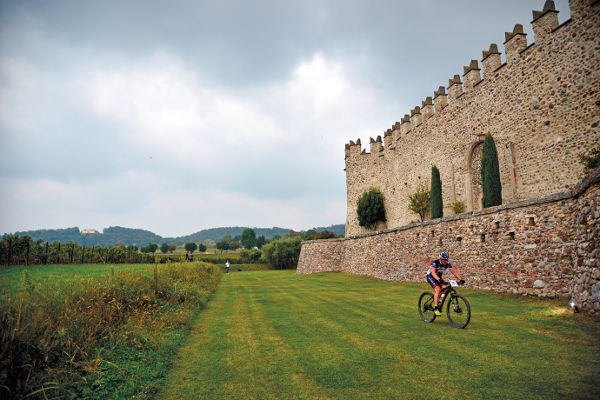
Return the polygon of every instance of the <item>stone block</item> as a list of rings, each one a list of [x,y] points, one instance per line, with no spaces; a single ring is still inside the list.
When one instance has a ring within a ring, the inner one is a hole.
[[[541,280],[536,280],[533,284],[534,287],[537,288],[543,288],[545,287],[545,283]]]

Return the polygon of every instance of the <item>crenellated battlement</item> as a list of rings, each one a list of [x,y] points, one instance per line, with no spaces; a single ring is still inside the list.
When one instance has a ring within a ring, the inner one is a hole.
[[[446,93],[445,88],[444,86],[441,86],[435,91],[434,92],[435,112],[439,112],[443,110],[448,104],[448,97]]]
[[[498,50],[497,44],[491,43],[488,51],[484,50],[482,52],[482,63],[484,71],[484,79],[490,79],[492,75],[502,64],[501,59],[501,55]]]
[[[464,66],[464,71],[463,78],[465,87],[465,91],[471,91],[475,85],[481,81],[480,69],[477,60],[471,60],[469,66]]]
[[[431,117],[434,113],[434,109],[432,97],[428,96],[425,101],[422,102],[422,111],[423,119],[426,120]]]
[[[550,0],[546,2],[542,11],[533,10],[533,18],[532,25],[534,33],[535,42],[541,42],[545,40],[556,27],[558,27],[558,12],[556,9],[553,1]]]
[[[496,72],[504,65],[517,63],[522,57],[522,52],[529,48],[522,24],[516,23],[511,32],[505,32],[505,52],[506,62],[502,64],[502,57],[497,44],[491,43],[488,50],[482,50],[481,69],[477,60],[471,59],[469,65],[463,67],[463,75],[456,74],[448,80],[447,93],[446,87],[442,86],[435,90],[433,97],[429,96],[418,106],[413,109],[392,126],[391,130],[384,132],[384,148],[391,146],[394,141],[411,132],[435,115],[440,113],[449,105],[467,93],[478,90],[478,85],[484,81],[490,81],[496,78]],[[559,12],[556,8],[553,0],[546,0],[541,11],[532,10],[533,17],[532,24],[536,42],[542,42],[552,37],[552,33],[559,25],[557,16]],[[571,12],[578,14],[579,10],[591,7],[599,0],[570,0]]]
[[[498,148],[504,202],[551,194],[564,189],[583,170],[577,156],[582,150],[594,148],[600,141],[600,95],[597,89],[600,85],[600,52],[598,48],[600,33],[600,0],[570,0],[571,19],[560,25],[554,1],[546,0],[541,11],[533,10],[532,26],[535,42],[529,44],[522,25],[518,23],[505,35],[504,57],[495,42],[483,50],[481,60],[470,59],[461,74],[454,74],[448,80],[447,86],[440,86],[379,136],[370,139],[369,150],[361,148],[360,138],[345,145],[348,197],[347,234],[355,234],[365,229],[358,226],[355,215],[356,199],[367,187],[378,186],[389,203],[388,228],[411,222],[416,217],[408,211],[405,203],[417,184],[427,182],[433,161],[439,167],[443,182],[444,214],[451,213],[450,205],[455,201],[462,201],[470,211],[480,208],[480,185],[476,178],[482,139],[488,132],[494,136]]]
[[[411,119],[409,115],[407,114],[405,114],[403,118],[402,116],[401,123],[401,133],[402,135],[406,134],[411,131],[412,127]]]
[[[507,64],[512,64],[516,62],[520,59],[520,53],[527,48],[527,41],[526,36],[528,35],[524,33],[522,24],[516,24],[512,32],[505,32],[505,44],[504,42],[506,56],[506,60]]]
[[[453,76],[455,77],[449,79],[448,90],[448,95],[450,100],[454,100],[461,96],[463,92],[462,82],[459,75],[457,74]]]
[[[372,154],[376,154],[382,151],[383,151],[382,137],[378,135],[376,139],[370,138],[370,153]]]

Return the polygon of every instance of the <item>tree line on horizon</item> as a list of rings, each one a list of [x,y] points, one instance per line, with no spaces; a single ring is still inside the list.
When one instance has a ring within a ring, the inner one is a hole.
[[[148,263],[174,261],[182,261],[183,254],[172,254],[178,246],[164,242],[161,244],[149,243],[141,248],[134,244],[126,245],[122,243],[109,247],[81,245],[76,242],[48,242],[41,239],[34,240],[28,235],[21,236],[14,234],[5,234],[0,241],[0,265],[74,264],[99,263]],[[205,252],[209,246],[221,251],[243,249],[238,253],[240,262],[257,262],[263,255],[262,249],[266,247],[268,256],[265,261],[277,268],[288,268],[296,263],[299,253],[301,240],[326,239],[341,236],[327,230],[319,232],[312,230],[305,232],[288,231],[284,236],[276,235],[268,239],[263,235],[257,236],[255,231],[247,227],[241,234],[236,236],[224,235],[218,242],[208,239],[201,243],[190,242],[183,244],[188,256],[196,251]],[[289,244],[284,240],[293,240],[293,251],[287,248]],[[276,261],[281,257],[287,257],[285,262],[281,263]],[[156,254],[159,249],[162,254]]]
[[[48,229],[24,231],[18,231],[13,234],[20,236],[29,236],[33,241],[42,240],[50,243],[57,242],[66,243],[71,242],[86,246],[100,246],[105,247],[119,245],[134,245],[142,247],[152,243],[158,244],[165,243],[169,245],[183,245],[190,242],[199,243],[209,240],[219,242],[224,236],[228,235],[234,238],[241,235],[246,227],[225,227],[205,229],[190,235],[173,238],[164,238],[149,231],[140,229],[127,228],[116,226],[107,228],[100,233],[82,234],[78,227],[59,229]],[[288,233],[290,229],[274,227],[272,228],[252,228],[258,236],[263,236],[268,239],[278,236],[282,237]],[[317,233],[327,230],[339,235],[345,233],[345,225],[339,224],[328,227],[313,228]]]

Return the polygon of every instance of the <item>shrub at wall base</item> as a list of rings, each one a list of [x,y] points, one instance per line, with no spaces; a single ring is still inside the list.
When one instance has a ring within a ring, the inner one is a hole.
[[[372,229],[375,227],[378,221],[386,221],[385,211],[383,201],[383,196],[380,191],[372,187],[369,191],[365,192],[358,201],[357,208],[357,212],[359,220],[359,226],[368,227]]]

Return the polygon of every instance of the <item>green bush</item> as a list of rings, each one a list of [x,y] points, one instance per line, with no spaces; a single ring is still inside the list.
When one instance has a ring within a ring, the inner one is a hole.
[[[430,209],[430,191],[425,184],[419,184],[416,192],[409,196],[409,203],[408,208],[412,211],[419,215],[421,222],[425,219]]]
[[[239,253],[241,262],[244,263],[254,263],[258,261],[261,257],[262,253],[260,250],[256,249],[246,250],[248,249],[242,249]]]
[[[483,196],[483,207],[488,207],[500,205],[502,202],[501,189],[501,185],[499,167],[496,147],[492,136],[489,132],[485,138],[482,151],[481,168],[481,172]]]
[[[453,212],[456,214],[460,214],[466,211],[466,207],[465,203],[459,200],[455,200],[452,205]]]
[[[359,225],[373,229],[374,229],[378,221],[386,221],[383,195],[380,191],[374,188],[370,188],[366,193],[365,191],[359,200],[358,199],[357,210]]]
[[[297,267],[299,257],[301,248],[301,239],[299,236],[294,238],[286,238],[270,242],[263,247],[263,256],[267,263],[268,263],[275,269],[292,269]]]
[[[317,234],[316,232],[306,236],[305,240],[315,240],[326,239],[335,238],[338,236],[337,235],[327,230],[325,230]]]
[[[432,171],[430,201],[431,217],[432,219],[439,218],[443,216],[443,209],[442,190],[439,170],[434,164],[432,167]]]

